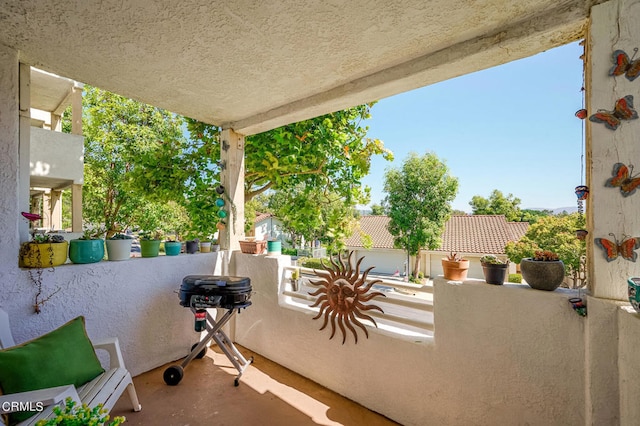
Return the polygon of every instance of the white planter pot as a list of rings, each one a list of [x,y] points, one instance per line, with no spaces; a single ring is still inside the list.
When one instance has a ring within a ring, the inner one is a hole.
[[[203,253],[207,253],[211,252],[211,248],[212,244],[211,242],[200,242],[200,252]]]
[[[108,260],[113,261],[127,260],[131,258],[131,251],[132,239],[121,239],[119,240],[106,240],[107,252]]]

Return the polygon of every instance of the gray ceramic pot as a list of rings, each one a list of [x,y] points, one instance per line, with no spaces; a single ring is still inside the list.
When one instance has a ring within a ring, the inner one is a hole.
[[[563,281],[565,274],[565,269],[562,261],[535,261],[530,258],[526,258],[521,260],[520,267],[522,276],[529,286],[535,289],[541,290],[552,291],[556,289]]]

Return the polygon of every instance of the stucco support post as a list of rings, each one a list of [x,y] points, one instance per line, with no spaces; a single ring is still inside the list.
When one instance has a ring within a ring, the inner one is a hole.
[[[219,242],[222,250],[240,250],[239,241],[245,237],[244,226],[244,136],[236,132],[232,129],[226,129],[221,132],[220,138],[221,142],[221,165],[223,165],[221,173],[221,184],[224,186],[226,195],[225,200],[225,209],[228,214],[226,220],[226,227],[219,234]]]
[[[619,163],[640,165],[640,120],[623,120],[616,130],[610,130],[602,124],[586,121],[586,159],[587,181],[590,191],[587,207],[587,224],[589,231],[587,251],[591,297],[587,298],[588,312],[585,337],[586,351],[585,378],[586,424],[625,424],[619,373],[620,363],[616,309],[627,300],[627,277],[640,275],[640,264],[620,257],[608,263],[602,249],[594,245],[595,237],[621,241],[628,237],[640,237],[640,196],[636,194],[624,197],[619,188],[605,187],[605,183],[612,175],[614,164]],[[636,110],[640,105],[640,95],[638,82],[632,82],[623,76],[610,76],[609,72],[614,64],[612,57],[615,50],[620,49],[632,56],[640,38],[640,26],[636,25],[640,17],[640,4],[635,0],[613,0],[593,7],[591,11],[586,47],[586,106],[589,116],[600,110],[613,110],[617,100],[628,95],[633,95]]]
[[[11,49],[0,44],[0,166],[0,227],[0,240],[3,244],[4,249],[0,251],[0,265],[17,265],[17,256],[20,237],[18,227],[24,227],[25,239],[28,235],[28,224],[20,215],[19,192],[20,164],[16,154],[19,149],[19,67],[17,51]],[[5,289],[8,281],[4,273],[7,268],[2,268],[0,272],[1,283],[0,288]],[[28,204],[28,194],[25,194],[26,201]]]

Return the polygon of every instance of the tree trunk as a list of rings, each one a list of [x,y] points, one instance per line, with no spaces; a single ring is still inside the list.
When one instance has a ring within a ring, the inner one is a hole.
[[[412,274],[414,278],[414,279],[418,279],[418,275],[420,270],[421,250],[419,250],[415,257],[414,267],[413,270]]]

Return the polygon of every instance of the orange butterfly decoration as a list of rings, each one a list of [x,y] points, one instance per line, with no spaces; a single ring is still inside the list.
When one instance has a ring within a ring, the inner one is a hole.
[[[625,197],[632,195],[640,184],[640,177],[631,175],[633,170],[633,165],[626,166],[624,163],[616,163],[613,168],[613,176],[605,182],[605,187],[619,187],[622,194]]]
[[[616,130],[622,120],[638,119],[638,114],[633,108],[633,95],[628,95],[617,100],[613,111],[600,110],[596,113],[590,116],[589,120],[593,122],[602,123],[608,128],[612,130]]]
[[[632,81],[640,75],[640,59],[634,60],[635,55],[638,51],[638,48],[635,48],[633,57],[631,59],[623,50],[616,50],[613,54],[614,65],[609,72],[609,75],[614,76],[619,76],[624,74],[629,81]]]
[[[605,257],[608,262],[615,260],[618,256],[622,256],[625,259],[635,262],[638,256],[634,250],[640,248],[640,239],[635,237],[628,237],[619,243],[614,234],[610,233],[609,235],[613,237],[614,241],[603,238],[595,238],[594,243],[604,250]]]

